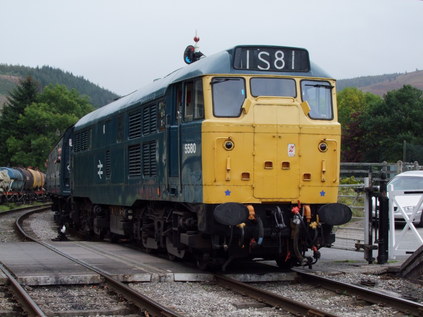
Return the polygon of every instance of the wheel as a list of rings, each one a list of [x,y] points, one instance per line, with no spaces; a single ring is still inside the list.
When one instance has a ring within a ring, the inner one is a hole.
[[[166,249],[168,254],[169,260],[170,258],[172,261],[172,257],[179,258],[184,258],[185,254],[185,250],[179,250],[173,243],[169,237],[166,237]]]
[[[149,248],[146,248],[144,249],[145,253],[150,254],[154,253],[153,252],[153,249]]]
[[[285,261],[285,259],[281,258],[280,258],[275,259],[275,260],[279,268],[285,270],[290,269],[294,266],[294,262],[292,258],[289,259]]]
[[[208,261],[206,261],[202,259],[197,259],[196,264],[197,268],[199,268],[199,269],[204,271],[205,270],[208,268]]]
[[[210,260],[210,254],[206,253],[205,253],[198,255],[196,261],[196,266],[201,270],[206,270],[209,268]]]
[[[118,243],[119,241],[119,236],[116,234],[111,232],[109,236],[110,240],[110,242],[114,243]]]

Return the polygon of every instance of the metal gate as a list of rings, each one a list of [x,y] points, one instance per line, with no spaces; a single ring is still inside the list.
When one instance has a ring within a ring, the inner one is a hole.
[[[416,170],[421,169],[417,162],[411,163],[404,163],[400,161],[396,164],[380,163],[341,163],[341,180],[348,180],[350,183],[340,185],[338,201],[347,204],[353,211],[353,218],[348,224],[341,226],[335,228],[336,238],[333,248],[345,249],[346,250],[364,251],[364,258],[373,263],[373,250],[377,250],[381,237],[379,236],[378,223],[379,209],[378,205],[379,185],[382,173],[387,177],[386,182],[397,174],[407,170]],[[418,234],[417,230],[412,224],[408,224],[403,230],[399,236],[395,229],[395,224],[392,209],[389,213],[389,220],[390,226],[385,231],[389,230],[389,250],[386,251],[386,259],[389,252],[389,258],[393,259],[400,252],[405,252],[399,249],[399,245],[403,243],[406,232],[412,231],[414,235]],[[384,239],[388,241],[388,236]],[[419,242],[421,238],[419,235]]]
[[[417,215],[417,211],[422,209],[423,201],[423,192],[420,190],[409,190],[405,191],[391,191],[389,198],[389,218],[390,222],[389,243],[389,257],[394,260],[398,254],[409,251],[406,249],[399,249],[400,245],[407,244],[405,239],[410,230],[420,244],[420,246],[423,245],[423,237],[419,233],[416,228],[413,222]],[[398,200],[399,197],[406,197],[412,195],[419,196],[417,204],[413,208],[410,215],[401,204]],[[398,236],[395,233],[395,214],[401,215],[406,222],[402,230]]]

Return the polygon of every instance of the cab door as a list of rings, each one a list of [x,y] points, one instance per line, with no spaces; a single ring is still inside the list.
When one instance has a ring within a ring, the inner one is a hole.
[[[170,196],[178,196],[178,194],[181,190],[180,177],[180,165],[181,155],[180,151],[181,147],[180,128],[182,117],[182,107],[183,87],[182,83],[178,83],[171,88],[170,95],[168,98],[168,102],[171,106],[167,115],[166,120],[168,123],[166,128],[167,132],[167,160],[168,164],[167,173],[168,174],[167,181],[167,185]]]
[[[172,87],[173,95],[174,112],[170,119],[168,155],[169,165],[168,171],[169,175],[169,192],[172,194],[182,196],[184,201],[199,202],[202,200],[202,174],[201,151],[201,132],[202,122],[204,118],[204,102],[202,82],[202,78],[195,78],[176,84]]]

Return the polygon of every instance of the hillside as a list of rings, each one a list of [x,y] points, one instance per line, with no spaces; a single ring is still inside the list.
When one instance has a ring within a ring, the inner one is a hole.
[[[80,94],[87,95],[94,106],[98,108],[110,102],[118,97],[117,95],[92,83],[80,76],[75,76],[71,73],[67,72],[47,66],[33,68],[29,67],[0,64],[0,110],[6,100],[6,96],[14,89],[21,79],[30,76],[37,80],[43,87],[52,84],[60,84],[72,89],[76,89]],[[423,90],[423,71],[415,71],[415,72],[400,74],[402,73],[389,74],[374,76],[366,76],[349,79],[342,79],[337,81],[337,88],[338,92],[347,87],[356,87],[363,91],[373,93],[382,96],[391,90],[399,89],[405,85],[410,85],[419,89]]]
[[[400,73],[375,76],[370,76],[339,80],[337,82],[337,90],[340,91],[347,87],[355,87],[365,92],[370,92],[382,96],[391,90],[396,90],[401,88],[405,85],[410,85],[423,91],[423,71],[415,71],[415,72],[400,74]]]
[[[50,84],[58,84],[66,86],[69,89],[75,89],[81,94],[89,97],[91,103],[97,108],[102,106],[112,101],[118,97],[117,95],[92,83],[80,76],[75,76],[71,73],[47,66],[33,68],[29,67],[0,64],[0,110],[6,100],[6,96],[14,89],[21,79],[30,76],[40,83],[41,87],[44,87]]]

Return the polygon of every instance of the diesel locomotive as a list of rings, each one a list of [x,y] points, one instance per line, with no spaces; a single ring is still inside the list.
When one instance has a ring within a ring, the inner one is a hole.
[[[340,166],[340,125],[337,121],[335,80],[310,61],[308,51],[302,48],[275,46],[243,45],[206,57],[194,46],[188,46],[183,57],[188,65],[145,87],[88,114],[67,130],[48,158],[47,189],[51,196],[57,220],[71,228],[98,238],[127,239],[139,244],[148,251],[162,250],[172,258],[193,257],[202,269],[210,264],[226,266],[235,259],[244,258],[275,260],[279,266],[312,265],[320,257],[319,248],[331,246],[335,239],[332,227],[350,221],[351,209],[337,202]]]

